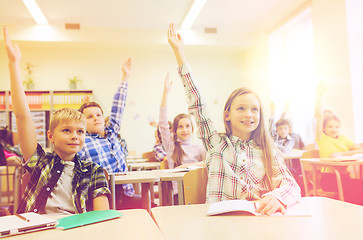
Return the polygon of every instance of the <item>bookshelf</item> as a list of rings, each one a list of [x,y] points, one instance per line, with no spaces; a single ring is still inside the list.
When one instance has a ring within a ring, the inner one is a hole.
[[[49,147],[49,144],[46,133],[49,128],[49,123],[50,113],[54,110],[67,107],[77,109],[82,105],[82,99],[86,98],[86,97],[92,101],[93,90],[61,90],[59,91],[25,91],[26,96],[35,126],[37,135],[38,142],[44,147]],[[10,91],[0,91],[0,127],[6,126],[10,126],[10,129],[15,132],[17,131],[15,117],[12,111],[12,105]]]

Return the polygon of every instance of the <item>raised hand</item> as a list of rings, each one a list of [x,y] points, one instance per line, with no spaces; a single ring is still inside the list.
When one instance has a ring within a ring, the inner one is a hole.
[[[174,25],[172,22],[169,26],[168,31],[168,41],[170,45],[173,49],[175,51],[183,51],[184,49],[184,41],[183,41],[181,36],[178,32],[178,35],[175,31]]]
[[[164,84],[164,91],[169,92],[171,90],[173,82],[171,79],[170,81],[169,74],[168,72],[165,77]]]
[[[128,58],[124,63],[122,67],[123,76],[122,79],[123,81],[127,81],[130,75],[131,71],[132,63],[132,59],[130,58]]]
[[[21,52],[18,45],[17,44],[13,44],[8,37],[7,29],[4,25],[3,30],[4,34],[5,46],[10,63],[11,62],[19,63],[22,56]]]
[[[175,32],[174,25],[172,22],[169,26],[167,36],[168,34],[168,41],[173,50],[177,60],[179,66],[185,63],[186,62],[184,54],[184,42],[180,34]]]

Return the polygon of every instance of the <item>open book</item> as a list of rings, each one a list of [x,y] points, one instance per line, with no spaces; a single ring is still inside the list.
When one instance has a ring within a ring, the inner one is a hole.
[[[49,217],[32,212],[27,213],[0,217],[0,237],[6,237],[18,234],[42,230],[50,228],[54,228],[58,221]]]
[[[258,202],[249,201],[241,199],[237,200],[228,200],[212,203],[209,206],[207,213],[207,215],[211,216],[226,213],[242,213],[246,215],[252,215],[256,216],[261,214],[256,212],[259,206]],[[284,215],[289,216],[311,216],[307,210],[299,203],[297,203],[287,208]],[[283,214],[279,213],[276,213],[272,215],[275,215],[283,216]]]

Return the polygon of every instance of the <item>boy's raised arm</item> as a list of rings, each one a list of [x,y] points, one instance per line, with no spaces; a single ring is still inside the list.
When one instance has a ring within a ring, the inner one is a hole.
[[[6,27],[3,27],[5,44],[6,49],[9,61],[10,85],[12,103],[13,111],[16,117],[16,120],[19,138],[19,144],[25,160],[27,160],[35,151],[37,146],[37,142],[35,130],[31,116],[30,110],[27,102],[21,79],[20,74],[20,68],[21,52],[17,44],[13,44],[8,37],[7,31]]]

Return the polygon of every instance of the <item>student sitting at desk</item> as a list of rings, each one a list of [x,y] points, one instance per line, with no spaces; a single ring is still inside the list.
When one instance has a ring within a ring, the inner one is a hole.
[[[96,164],[90,162],[82,161],[77,154],[84,144],[86,125],[86,120],[84,116],[76,110],[67,108],[61,109],[54,112],[51,117],[50,124],[50,129],[47,133],[50,142],[54,144],[54,152],[46,154],[42,148],[37,142],[35,130],[21,80],[20,75],[20,67],[21,53],[19,48],[16,44],[12,44],[7,35],[7,30],[4,26],[4,36],[9,63],[11,96],[19,137],[19,141],[24,160],[23,164],[31,176],[18,209],[19,213],[32,211],[39,213],[56,213],[69,214],[80,213],[93,210],[105,210],[109,209],[109,205],[107,197],[110,193],[103,169]]]
[[[340,133],[340,128],[341,124],[339,118],[330,111],[323,113],[322,108],[322,97],[326,89],[323,82],[320,82],[317,87],[317,92],[315,110],[316,132],[316,140],[318,144],[320,158],[347,156],[351,156],[359,153],[363,153],[363,149],[362,149],[348,138]],[[350,178],[349,173],[347,170],[342,174],[341,172],[341,178],[343,187],[344,199],[345,201],[357,204],[363,205],[363,191],[357,189],[363,189],[363,180],[355,179]],[[326,191],[338,191],[336,176],[333,168],[325,167],[320,171],[322,172],[320,181],[322,189]]]
[[[203,144],[207,151],[206,162],[208,169],[207,202],[214,202],[234,199],[259,200],[260,204],[257,212],[268,215],[278,212],[285,212],[286,207],[297,202],[301,196],[300,188],[288,170],[282,159],[275,154],[274,145],[265,126],[260,101],[256,94],[245,88],[239,88],[232,93],[226,103],[223,115],[226,133],[218,133],[206,111],[206,107],[192,77],[191,71],[184,54],[184,43],[180,35],[175,32],[173,23],[168,28],[168,41],[174,52],[179,68],[179,73],[188,98],[189,111],[195,118]]]
[[[79,152],[80,156],[100,165],[110,173],[124,172],[128,172],[126,161],[126,150],[118,138],[118,134],[120,130],[122,117],[126,102],[128,84],[132,63],[130,57],[123,65],[122,68],[123,75],[118,88],[113,97],[111,112],[107,125],[105,125],[105,119],[103,115],[103,111],[99,104],[95,102],[87,102],[82,105],[79,110],[81,112],[85,115],[87,122],[87,130],[84,148]],[[132,184],[116,185],[116,209],[142,208],[141,196],[135,194]]]

